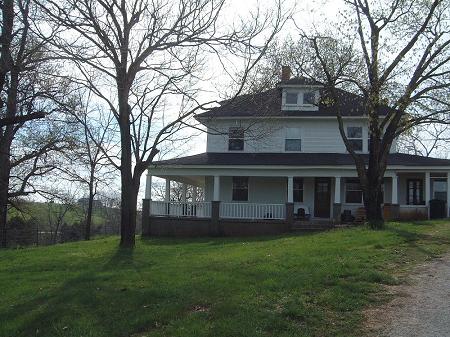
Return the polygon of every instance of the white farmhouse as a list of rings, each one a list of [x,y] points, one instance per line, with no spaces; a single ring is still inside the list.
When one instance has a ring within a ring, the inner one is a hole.
[[[321,227],[364,217],[363,197],[352,157],[347,152],[339,132],[335,106],[328,104],[321,98],[321,84],[302,78],[289,78],[290,70],[284,67],[282,80],[275,88],[258,94],[241,96],[197,117],[208,129],[206,152],[191,156],[156,162],[148,170],[146,195],[144,200],[143,233],[149,235],[235,235],[276,233],[307,226],[308,228]],[[397,153],[394,145],[389,157],[383,185],[384,213],[386,218],[417,219],[432,217],[448,217],[449,209],[445,201],[450,200],[450,160],[425,157]],[[359,97],[343,91],[342,107],[345,132],[355,148],[363,155],[368,152],[368,136],[367,117]],[[192,199],[179,202],[171,201],[169,189],[171,180],[195,186]],[[166,178],[166,201],[151,201],[151,176]],[[197,200],[196,193],[197,188],[203,189],[204,200]],[[387,107],[380,118],[389,112]]]

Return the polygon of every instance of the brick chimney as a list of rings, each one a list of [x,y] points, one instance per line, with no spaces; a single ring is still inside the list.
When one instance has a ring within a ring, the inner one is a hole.
[[[287,81],[291,78],[291,68],[288,66],[282,66],[281,75],[281,80],[282,82]]]

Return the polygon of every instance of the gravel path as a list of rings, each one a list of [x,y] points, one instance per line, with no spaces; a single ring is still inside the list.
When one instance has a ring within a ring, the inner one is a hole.
[[[395,299],[386,305],[371,312],[370,314],[375,316],[373,321],[368,323],[377,331],[376,335],[386,337],[450,337],[450,255],[445,256],[432,261],[419,267],[411,277],[410,285],[406,286],[401,286],[393,290],[396,295]]]

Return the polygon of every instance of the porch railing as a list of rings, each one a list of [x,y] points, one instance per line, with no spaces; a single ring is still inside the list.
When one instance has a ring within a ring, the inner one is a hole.
[[[211,202],[177,202],[155,201],[151,201],[150,214],[152,215],[159,216],[192,217],[208,218],[211,217]]]
[[[268,204],[246,203],[220,203],[220,218],[226,218],[249,219],[285,219],[285,214],[286,208],[285,204]]]

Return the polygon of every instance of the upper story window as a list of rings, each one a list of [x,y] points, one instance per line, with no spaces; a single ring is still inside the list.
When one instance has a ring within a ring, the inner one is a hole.
[[[232,184],[232,200],[235,201],[248,201],[248,177],[233,177]]]
[[[244,149],[244,129],[241,127],[230,127],[229,129],[229,133],[228,150],[233,151],[243,151]]]
[[[285,151],[288,152],[297,152],[301,151],[301,138],[300,129],[298,128],[287,128],[286,130],[285,147]]]
[[[363,144],[362,127],[360,126],[348,126],[347,129],[347,137],[355,152],[356,151],[362,151],[363,149]]]

